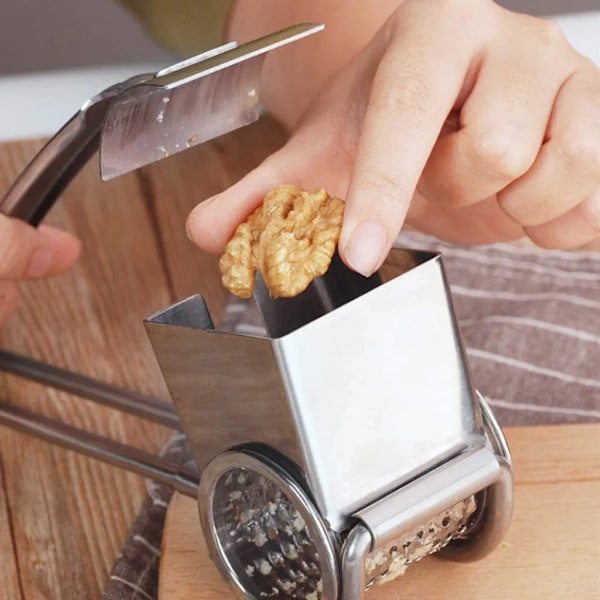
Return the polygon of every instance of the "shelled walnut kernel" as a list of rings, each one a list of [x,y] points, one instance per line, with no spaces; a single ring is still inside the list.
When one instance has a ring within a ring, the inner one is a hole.
[[[330,197],[324,189],[318,189],[312,194],[295,185],[281,185],[267,194],[263,203],[246,220],[238,226],[227,245],[219,263],[224,286],[237,296],[248,299],[253,293],[256,270],[261,272],[264,282],[273,297],[293,297],[304,291],[315,277],[322,276],[328,269],[337,244],[341,228],[344,202],[337,198]]]

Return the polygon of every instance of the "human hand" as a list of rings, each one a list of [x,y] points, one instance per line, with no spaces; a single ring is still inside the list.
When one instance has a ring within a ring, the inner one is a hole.
[[[76,261],[80,252],[80,242],[71,235],[53,227],[42,225],[37,229],[19,220],[0,215],[0,324],[4,323],[16,308],[18,298],[17,281],[56,275],[64,271]]]
[[[266,191],[280,183],[296,183],[307,189],[323,186],[333,195],[347,199],[339,247],[346,264],[367,276],[379,267],[403,224],[458,243],[484,243],[527,236],[540,246],[572,248],[600,237],[600,70],[570,47],[557,26],[551,22],[507,11],[488,0],[407,0],[396,9],[361,52],[325,84],[299,122],[287,144],[234,186],[195,208],[188,221],[188,234],[203,249],[220,253],[238,223],[261,202]],[[285,110],[285,95],[280,92],[273,111]],[[287,77],[302,78],[303,74],[292,70]],[[273,84],[286,91],[285,80]]]

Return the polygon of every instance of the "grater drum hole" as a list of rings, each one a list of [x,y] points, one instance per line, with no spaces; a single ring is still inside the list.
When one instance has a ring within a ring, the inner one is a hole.
[[[320,600],[323,586],[319,554],[301,513],[285,493],[270,479],[248,468],[238,467],[223,473],[215,485],[212,507],[215,530],[222,554],[229,563],[243,589],[253,598],[287,598],[313,600]]]

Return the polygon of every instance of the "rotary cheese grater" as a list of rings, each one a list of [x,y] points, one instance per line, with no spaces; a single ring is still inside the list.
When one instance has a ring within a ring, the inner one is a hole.
[[[358,599],[371,587],[397,578],[411,564],[434,552],[455,560],[474,560],[490,552],[502,540],[510,520],[512,504],[512,472],[509,452],[502,433],[487,404],[470,383],[440,255],[395,248],[381,272],[367,280],[347,269],[336,256],[328,273],[295,299],[272,299],[260,281],[255,296],[267,328],[268,336],[241,335],[215,329],[201,296],[195,296],[169,307],[145,321],[149,336],[201,474],[198,501],[201,521],[212,559],[239,598]]]
[[[470,383],[440,255],[395,249],[380,272],[367,280],[350,272],[336,256],[328,273],[297,298],[273,300],[259,280],[255,296],[269,335],[245,336],[215,329],[201,297],[192,297],[146,320],[146,327],[176,407],[87,377],[0,350],[1,369],[185,431],[199,470],[185,470],[162,459],[0,401],[0,423],[156,479],[198,498],[200,517],[213,560],[238,597],[260,599],[269,597],[356,600],[372,587],[397,578],[409,565],[434,552],[454,560],[480,559],[500,542],[509,524],[512,508],[512,469],[505,439],[489,408]],[[243,45],[229,44],[154,74],[141,75],[107,89],[88,101],[37,155],[0,203],[1,212],[38,224],[63,189],[100,145],[102,172],[107,179],[258,119],[258,78],[265,53],[321,30],[322,26],[298,25]]]

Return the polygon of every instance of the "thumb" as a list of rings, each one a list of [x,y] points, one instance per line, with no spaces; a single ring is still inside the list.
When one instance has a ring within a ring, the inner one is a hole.
[[[280,162],[273,156],[226,190],[206,200],[194,208],[187,219],[187,237],[203,250],[215,254],[221,253],[236,228],[255,208],[261,204],[267,192],[281,183],[291,183],[290,179],[292,175],[279,167]]]
[[[316,138],[313,129],[306,128],[296,134],[284,147],[270,156],[261,164],[236,183],[224,191],[206,200],[194,208],[187,221],[187,232],[190,239],[203,250],[215,254],[220,254],[231,237],[236,227],[257,207],[261,204],[266,194],[275,187],[284,184],[294,184],[311,191],[318,188],[324,188],[332,195],[343,197],[347,183],[340,180],[334,169],[330,169],[331,161],[329,150],[323,142],[322,135]]]

